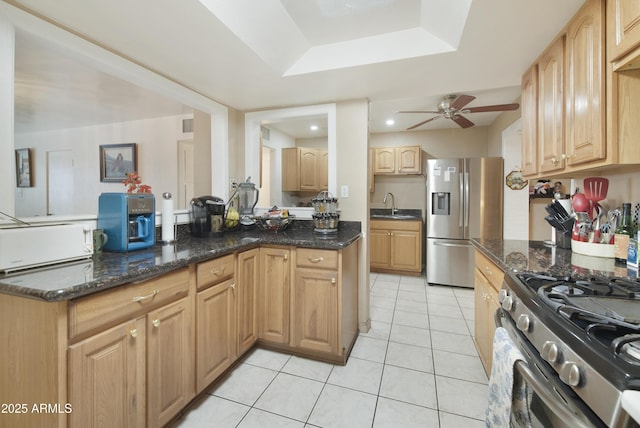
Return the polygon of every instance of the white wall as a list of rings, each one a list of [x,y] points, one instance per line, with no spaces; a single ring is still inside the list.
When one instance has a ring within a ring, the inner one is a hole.
[[[515,190],[508,187],[505,180],[503,187],[503,239],[525,240],[529,240],[529,194],[528,186],[520,190]],[[521,168],[521,122],[518,121],[503,132],[502,156],[504,160],[504,177],[517,168]]]
[[[177,140],[190,138],[191,134],[182,134],[182,116],[178,116],[97,126],[15,135],[15,148],[31,148],[33,159],[34,188],[15,188],[15,203],[16,215],[22,217],[45,216],[47,191],[46,176],[46,153],[50,150],[68,149],[72,151],[74,162],[74,213],[97,214],[98,195],[103,192],[125,192],[125,187],[120,183],[100,183],[100,168],[99,145],[137,143],[138,171],[144,183],[150,185],[154,194],[160,195],[164,192],[177,193]]]

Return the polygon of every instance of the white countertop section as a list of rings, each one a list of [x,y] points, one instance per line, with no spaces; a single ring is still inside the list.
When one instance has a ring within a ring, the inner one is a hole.
[[[625,390],[622,395],[621,403],[624,410],[638,423],[640,423],[640,391],[630,390]]]

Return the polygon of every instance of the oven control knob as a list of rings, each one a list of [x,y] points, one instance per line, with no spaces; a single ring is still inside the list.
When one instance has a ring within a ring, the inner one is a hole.
[[[551,341],[546,341],[543,345],[541,353],[542,358],[546,361],[551,364],[557,363],[561,360],[561,355],[559,350],[557,344]]]
[[[502,302],[502,308],[507,311],[511,311],[514,309],[515,303],[513,297],[509,295],[507,295]]]
[[[579,385],[581,376],[580,375],[580,371],[578,365],[574,363],[570,362],[565,362],[562,366],[560,370],[560,379],[566,384],[574,387]]]
[[[525,314],[521,314],[518,318],[516,325],[519,330],[523,332],[528,332],[531,326],[531,324],[529,316]]]
[[[508,291],[505,289],[501,289],[498,294],[498,296],[497,298],[499,303],[502,303],[504,300],[508,295]]]

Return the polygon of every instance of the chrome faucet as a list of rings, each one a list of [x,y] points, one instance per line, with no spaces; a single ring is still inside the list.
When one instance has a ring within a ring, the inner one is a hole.
[[[395,199],[393,194],[389,192],[384,197],[383,202],[386,206],[387,202],[387,199],[390,195],[391,197],[392,204],[391,211],[391,215],[395,215],[397,211],[396,207],[395,206]]]

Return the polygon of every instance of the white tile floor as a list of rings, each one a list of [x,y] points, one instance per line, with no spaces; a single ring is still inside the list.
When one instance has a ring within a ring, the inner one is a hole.
[[[175,424],[181,428],[204,427],[274,428],[291,427],[372,427],[433,428],[484,427],[484,413],[487,397],[487,380],[473,341],[473,290],[453,287],[426,286],[424,278],[371,273],[371,308],[372,330],[359,336],[346,366],[338,366],[256,348],[222,381],[217,384]]]

